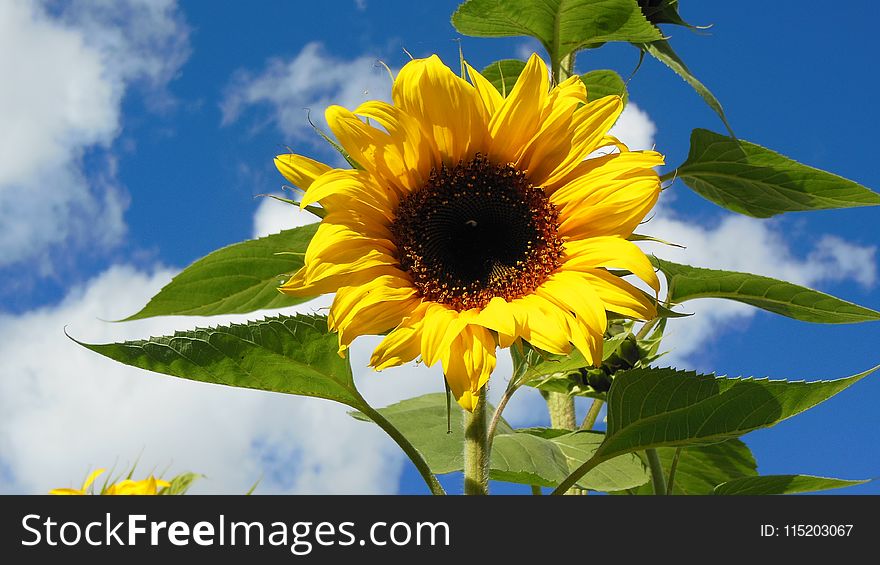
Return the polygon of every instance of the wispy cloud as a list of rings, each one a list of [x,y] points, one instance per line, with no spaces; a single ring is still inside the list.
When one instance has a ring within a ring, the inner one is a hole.
[[[312,140],[323,144],[313,132],[307,117],[327,131],[323,113],[327,105],[336,104],[352,109],[366,100],[375,99],[390,100],[391,77],[375,56],[362,56],[352,59],[342,59],[327,53],[321,43],[308,43],[293,59],[274,58],[268,61],[261,71],[240,70],[235,74],[226,90],[221,106],[224,124],[235,122],[248,108],[255,107],[267,121],[275,125],[293,142]]]
[[[53,257],[83,246],[113,246],[125,232],[124,212],[128,196],[116,178],[115,157],[110,149],[122,126],[121,103],[131,84],[143,85],[157,108],[170,104],[165,87],[188,56],[188,29],[176,10],[175,1],[130,0],[117,2],[95,0],[72,3],[4,2],[0,5],[0,72],[6,85],[0,92],[0,123],[4,123],[4,134],[0,140],[0,225],[0,268],[27,260],[49,273]]]

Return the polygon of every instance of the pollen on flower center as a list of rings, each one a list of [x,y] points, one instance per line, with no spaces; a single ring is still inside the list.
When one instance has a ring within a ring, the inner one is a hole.
[[[478,153],[471,161],[433,169],[426,184],[400,201],[391,229],[401,267],[410,273],[414,284],[425,299],[449,305],[459,311],[485,306],[494,296],[512,300],[533,292],[559,266],[564,244],[558,234],[558,213],[541,188],[532,186],[522,171],[509,164],[497,165]]]

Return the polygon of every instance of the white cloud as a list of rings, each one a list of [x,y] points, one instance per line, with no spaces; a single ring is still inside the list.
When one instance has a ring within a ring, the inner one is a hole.
[[[192,469],[209,476],[197,485],[200,492],[242,493],[263,476],[258,492],[344,492],[377,493],[394,491],[402,460],[378,428],[350,419],[344,407],[325,401],[214,386],[161,376],[118,364],[82,348],[64,336],[63,329],[86,342],[107,342],[169,333],[175,329],[240,320],[247,316],[226,317],[222,319],[163,318],[120,324],[105,322],[136,310],[173,275],[166,268],[147,273],[117,265],[69,294],[61,304],[20,315],[0,317],[0,355],[5,360],[0,381],[0,452],[12,478],[0,491],[38,493],[55,486],[74,485],[91,468],[116,465],[120,471],[138,460],[141,472],[169,467],[171,473]],[[387,396],[388,387],[367,386],[377,400]],[[327,299],[299,307],[299,311],[311,311],[325,303]]]
[[[148,99],[169,100],[162,90],[187,57],[187,29],[176,14],[174,2],[92,0],[61,5],[17,0],[0,3],[0,72],[7,86],[0,91],[0,122],[5,126],[0,145],[0,222],[5,227],[0,236],[0,267],[42,256],[42,268],[48,270],[47,251],[62,251],[67,245],[113,245],[125,232],[122,215],[128,199],[116,180],[114,157],[108,150],[121,129],[120,107],[126,90],[133,81],[146,84],[154,95]],[[87,171],[86,158],[94,162]]]
[[[264,69],[258,74],[242,70],[234,76],[221,106],[224,125],[236,121],[244,109],[253,105],[268,105],[271,111],[270,120],[293,141],[306,140],[321,140],[313,132],[307,118],[309,109],[312,121],[327,132],[323,114],[326,107],[336,104],[352,109],[365,101],[373,99],[390,100],[391,78],[375,57],[361,56],[351,60],[343,60],[327,54],[321,44],[313,42],[304,46],[294,58],[287,60],[276,58],[269,61]]]
[[[149,102],[156,102],[156,95],[163,102],[168,102],[164,88],[175,77],[190,54],[189,39],[189,27],[183,20],[177,6],[177,0],[85,0],[64,4],[57,15],[58,21],[82,34],[85,43],[100,54],[108,70],[106,78],[117,83],[119,88],[124,89],[132,81],[142,82],[153,89]]]
[[[686,245],[687,250],[653,244],[646,246],[665,259],[702,267],[759,274],[814,288],[826,282],[853,280],[866,287],[876,283],[876,248],[854,244],[830,235],[820,236],[806,256],[798,257],[782,234],[781,223],[725,214],[716,225],[705,227],[684,218],[663,206],[642,231],[669,241]],[[691,356],[699,352],[706,343],[718,338],[721,333],[735,329],[743,329],[758,312],[755,308],[736,302],[712,299],[687,302],[681,309],[694,313],[692,317],[670,321],[663,347],[672,351],[666,362],[688,365],[693,361]]]

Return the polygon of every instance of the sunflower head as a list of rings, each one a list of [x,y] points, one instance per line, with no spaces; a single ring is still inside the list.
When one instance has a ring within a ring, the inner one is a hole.
[[[657,291],[660,284],[646,256],[627,238],[655,204],[661,187],[654,167],[664,162],[658,152],[632,151],[607,133],[623,109],[621,99],[611,95],[588,103],[584,84],[575,76],[550,89],[546,65],[533,54],[507,99],[469,65],[469,82],[457,76],[436,57],[413,60],[402,68],[393,84],[391,104],[372,100],[351,111],[335,105],[327,109],[326,120],[339,142],[360,167],[350,170],[336,169],[296,154],[279,155],[275,161],[280,173],[305,192],[301,205],[319,203],[327,212],[307,250],[304,266],[281,287],[282,292],[304,296],[335,292],[328,325],[339,334],[340,354],[360,335],[388,333],[372,354],[371,365],[379,370],[421,358],[428,366],[440,361],[450,388],[463,408],[471,411],[495,366],[497,349],[521,340],[549,353],[568,354],[576,347],[590,363],[600,364],[608,312],[644,320],[656,316],[653,299],[618,275],[618,269],[636,275]]]

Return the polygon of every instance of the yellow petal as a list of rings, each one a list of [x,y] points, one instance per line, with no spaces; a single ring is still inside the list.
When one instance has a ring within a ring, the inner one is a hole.
[[[376,348],[371,355],[370,366],[378,371],[412,361],[421,354],[421,343],[419,331],[415,326],[402,325],[389,333]]]
[[[579,76],[573,76],[551,91],[537,131],[527,144],[517,163],[518,168],[528,171],[530,182],[536,185],[543,185],[549,176],[555,172],[560,165],[569,159],[572,151],[572,137],[576,124],[573,119],[575,110],[586,102],[586,92],[583,82]]]
[[[492,83],[467,63],[465,63],[469,78],[474,87],[476,96],[480,103],[480,107],[484,110],[485,120],[487,124],[502,105],[504,101],[504,99]]]
[[[552,194],[554,205],[564,205],[570,202],[581,202],[595,192],[602,192],[608,190],[608,183],[617,179],[656,175],[652,168],[664,164],[663,155],[653,151],[624,151],[619,153],[611,153],[582,161],[565,177],[558,183],[550,184],[544,183],[545,192]]]
[[[406,165],[404,141],[363,122],[352,112],[340,106],[327,107],[325,117],[329,126],[343,148],[350,154],[353,159],[372,175],[380,179],[383,186],[398,191],[398,197],[409,192],[413,189],[411,174]]]
[[[629,236],[656,203],[660,192],[660,180],[655,170],[648,168],[640,168],[638,164],[646,162],[656,162],[656,154],[631,158],[636,154],[631,152],[601,158],[600,166],[554,191],[549,199],[558,209],[561,223],[559,233],[568,239],[582,239],[595,236],[608,235]]]
[[[331,307],[328,326],[339,333],[340,355],[356,337],[363,335],[379,334],[394,328],[422,302],[417,296],[417,292],[409,281],[397,277],[383,276],[358,287],[346,287],[339,290]]]
[[[85,491],[80,489],[64,488],[58,488],[54,489],[51,489],[48,494],[53,495],[85,495]]]
[[[501,347],[508,347],[519,337],[521,333],[514,310],[515,306],[500,297],[493,297],[487,305],[480,310],[476,317],[475,322],[480,325],[496,332],[499,337],[499,343]]]
[[[315,262],[339,262],[331,256],[339,252],[354,249],[366,254],[373,250],[391,254],[397,249],[390,239],[391,235],[387,228],[380,224],[374,224],[370,226],[372,233],[363,233],[368,230],[363,225],[353,229],[344,223],[345,217],[339,221],[325,217],[316,231],[306,250],[305,257],[305,265],[310,268]]]
[[[598,268],[623,269],[631,272],[640,278],[659,293],[660,284],[651,262],[641,249],[632,242],[619,237],[609,236],[601,236],[575,241],[565,242],[565,252],[564,269],[586,271]]]
[[[340,288],[337,292],[329,312],[328,323],[330,329],[334,331],[348,324],[363,309],[380,303],[401,301],[415,296],[417,292],[408,278],[391,275],[382,275],[360,285]],[[392,325],[397,326],[401,320]]]
[[[486,385],[496,364],[496,344],[490,331],[480,326],[468,325],[452,343],[448,353],[444,355],[442,361],[445,377],[452,393],[461,406],[466,410],[470,411],[474,410],[480,389]]]
[[[84,482],[82,487],[82,491],[86,491],[93,483],[97,477],[104,473],[107,470],[104,468],[99,468],[92,472],[88,476]]]
[[[564,311],[574,313],[578,320],[593,331],[602,336],[606,328],[607,321],[604,304],[592,288],[579,273],[568,271],[558,271],[549,277],[537,290],[537,294]]]
[[[560,224],[559,235],[568,240],[575,240],[604,235],[613,235],[624,237],[630,236],[652,209],[659,196],[659,183],[655,181],[628,182],[626,192],[622,191],[594,205],[587,205],[579,207],[573,206],[560,212],[560,217],[564,218]]]
[[[432,169],[440,164],[439,154],[433,141],[425,135],[418,120],[408,114],[402,109],[382,101],[370,101],[361,105],[355,110],[355,114],[374,120],[380,124],[398,144],[402,151],[403,160],[408,176],[408,183],[411,188],[418,188],[426,182]]]
[[[567,323],[561,309],[537,294],[532,294],[511,302],[517,321],[517,325],[520,336],[534,346],[550,353],[564,355],[571,352],[571,344],[568,336]]]
[[[459,160],[470,158],[475,151],[484,145],[487,125],[478,106],[473,86],[454,74],[435,54],[428,58],[412,60],[401,69],[394,83],[392,93],[393,103],[418,120],[426,136],[434,141],[441,160],[447,164],[457,164]]]
[[[428,303],[424,318],[421,323],[421,344],[422,358],[426,365],[431,366],[439,360],[441,356],[448,353],[451,342],[459,335],[467,323],[461,319],[458,312],[444,305],[436,303]]]
[[[509,95],[494,115],[488,126],[491,140],[490,157],[497,162],[516,162],[521,154],[526,144],[534,135],[538,129],[542,112],[548,95],[549,80],[546,64],[534,53],[530,58]]]
[[[396,192],[378,187],[365,171],[335,169],[323,175],[313,183],[303,196],[301,204],[303,207],[318,201],[330,213],[345,213],[350,216],[361,217],[366,221],[389,223],[393,218],[393,212],[399,199]]]
[[[356,272],[370,270],[380,267],[388,267],[391,274],[397,267],[397,261],[385,252],[375,249],[362,250],[355,247],[336,253],[333,258],[334,262],[324,261],[313,262],[306,265],[307,273],[305,282],[309,284],[316,284],[322,281],[337,277],[341,282],[347,276]]]
[[[621,315],[637,319],[647,320],[655,318],[657,314],[654,300],[649,296],[628,282],[602,269],[598,269],[583,273],[584,278],[589,282],[593,289],[605,305],[606,309]]]
[[[589,364],[594,366],[601,363],[603,354],[603,332],[597,332],[594,328],[583,323],[578,318],[568,315],[566,318],[571,341]]]
[[[396,267],[383,264],[379,264],[354,271],[345,270],[340,268],[338,272],[326,274],[322,279],[307,280],[305,268],[300,269],[287,281],[279,287],[279,291],[285,294],[298,297],[312,297],[335,292],[342,287],[360,285],[381,275],[400,275],[404,274]]]
[[[304,191],[307,190],[316,179],[325,173],[331,170],[329,166],[304,156],[295,154],[283,154],[275,157],[274,162],[278,171],[294,185]]]
[[[585,105],[576,110],[572,117],[573,130],[571,136],[571,148],[565,158],[554,167],[554,171],[548,174],[543,184],[552,184],[565,177],[588,156],[601,146],[609,129],[614,125],[623,108],[623,104],[620,98],[616,96],[606,96]]]

